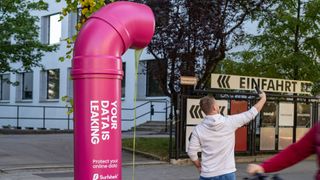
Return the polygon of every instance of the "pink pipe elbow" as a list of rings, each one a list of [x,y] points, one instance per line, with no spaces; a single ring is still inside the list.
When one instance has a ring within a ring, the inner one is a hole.
[[[121,150],[121,81],[123,74],[121,57],[128,48],[142,48],[148,45],[153,35],[155,26],[154,16],[151,9],[148,6],[136,3],[122,1],[109,4],[98,11],[89,18],[79,33],[74,48],[74,55],[71,74],[74,82],[74,172],[76,180],[122,179],[121,172],[122,165]]]
[[[111,4],[102,8],[91,16],[81,30],[76,41],[74,52],[74,56],[93,55],[97,56],[104,55],[113,55],[119,57],[129,48],[143,48],[147,46],[151,40],[154,33],[155,23],[153,12],[148,6],[136,3],[120,1]]]

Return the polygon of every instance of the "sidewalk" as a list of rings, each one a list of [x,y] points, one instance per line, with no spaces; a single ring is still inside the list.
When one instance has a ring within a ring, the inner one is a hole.
[[[73,134],[48,134],[46,135],[0,135],[0,180],[69,180],[73,179]],[[194,167],[190,164],[180,165],[173,165],[162,161],[158,161],[141,156],[136,155],[135,170],[135,180],[164,180],[185,180],[198,179],[198,173]],[[296,168],[290,168],[287,174],[280,173],[289,179],[312,179],[314,173],[316,168],[315,161],[305,161]],[[127,180],[132,179],[133,174],[132,159],[132,153],[123,150],[123,166],[122,170],[123,180]],[[247,163],[256,160],[260,160],[266,158],[266,156],[248,157],[236,157],[238,169],[237,176],[241,179],[246,176],[245,170]],[[128,132],[124,133],[123,137],[131,137],[132,133]],[[137,136],[145,136],[146,134],[139,133]],[[168,135],[160,135],[154,134],[155,137]]]
[[[135,168],[135,172],[134,179],[139,180],[197,180],[199,176],[197,170],[191,165],[186,165],[182,166],[166,164],[162,164],[160,165],[137,165]],[[0,174],[0,180],[73,180],[73,172],[70,170],[48,170],[46,171],[18,172],[10,172],[7,174]],[[301,179],[309,180],[314,179],[313,177],[316,171],[316,165],[314,161],[304,161],[299,164],[288,169],[280,172],[280,177],[286,180],[303,180]],[[124,166],[122,169],[122,180],[131,180],[133,175],[133,170],[131,166]],[[237,164],[237,179],[240,180],[248,176],[245,172],[246,164]]]

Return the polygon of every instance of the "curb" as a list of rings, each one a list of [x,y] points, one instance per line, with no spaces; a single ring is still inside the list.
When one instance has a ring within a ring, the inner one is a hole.
[[[192,159],[187,158],[189,159],[170,159],[170,164],[177,165],[189,165],[193,164],[191,160]]]
[[[5,135],[15,134],[19,135],[20,134],[72,134],[73,132],[73,130],[37,130],[21,129],[0,129],[0,134],[7,134]]]
[[[155,165],[168,164],[168,162],[160,161],[149,161],[145,162],[135,162],[135,166],[139,165],[143,166],[144,165]],[[124,163],[123,162],[122,167],[127,167],[132,166],[132,163]]]
[[[18,167],[8,168],[4,168],[0,169],[0,173],[2,173],[6,174],[12,172],[24,172],[41,171],[50,171],[65,170],[72,170],[73,172],[73,165],[54,165],[38,166],[34,165],[36,166],[26,166]]]
[[[21,167],[5,168],[0,169],[0,174],[8,174],[14,172],[40,172],[44,171],[48,172],[53,171],[59,171],[63,170],[64,171],[73,172],[74,168],[74,166],[72,165],[48,165],[46,166],[25,166]],[[135,162],[135,166],[144,165],[155,165],[168,164],[168,162],[160,161],[149,161],[145,162]],[[124,163],[123,162],[122,167],[127,167],[132,166],[132,163]]]
[[[262,162],[271,157],[275,155],[276,154],[267,155],[249,156],[235,156],[235,162],[238,163],[258,163]],[[170,159],[170,164],[177,165],[189,165],[193,164],[191,160],[188,158],[185,158],[181,159]],[[317,158],[316,154],[311,156],[305,159],[306,160],[315,161]]]

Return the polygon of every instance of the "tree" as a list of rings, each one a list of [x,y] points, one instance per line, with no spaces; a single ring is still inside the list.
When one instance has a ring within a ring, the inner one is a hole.
[[[217,66],[219,62],[223,60],[227,51],[235,45],[234,42],[243,37],[243,26],[244,22],[252,17],[256,12],[265,8],[268,4],[268,0],[253,1],[239,0],[218,0],[220,1],[210,0],[199,1],[185,0],[180,1],[164,0],[160,1],[154,0],[135,0],[135,2],[144,3],[148,4],[153,10],[156,18],[156,31],[151,43],[148,47],[148,51],[158,60],[156,65],[151,68],[153,74],[160,83],[165,94],[171,98],[174,107],[177,107],[177,97],[180,91],[180,86],[179,79],[181,75],[190,75],[199,77],[197,88],[204,88],[208,86],[211,74]],[[88,16],[104,4],[101,0],[92,0],[88,1],[77,0],[73,1],[66,1],[68,6],[61,11],[63,15],[76,11],[79,3],[82,9],[81,22],[77,27],[80,28]],[[69,44],[73,44],[73,40],[69,40]]]
[[[0,30],[1,34],[0,39],[0,73],[8,72],[12,72],[27,71],[34,67],[38,67],[41,66],[41,58],[44,54],[44,52],[50,52],[55,50],[57,46],[50,46],[43,44],[39,41],[39,27],[35,24],[40,18],[30,15],[29,10],[47,10],[47,4],[41,0],[37,2],[33,1],[23,0],[0,0]],[[16,67],[12,67],[10,63],[16,63],[20,65]]]
[[[76,0],[70,1],[72,0],[66,0],[66,7],[63,8],[61,12],[62,16],[59,18],[62,19],[66,16],[71,13],[77,13],[78,15],[78,10],[80,10],[80,16],[79,21],[74,28],[78,31],[77,32],[73,37],[69,38],[66,39],[68,52],[67,50],[65,57],[60,57],[59,60],[63,62],[66,58],[70,60],[72,58],[73,48],[77,35],[77,34],[80,30],[82,26],[87,20],[91,14],[92,14],[98,10],[103,6],[109,3],[116,1],[117,0]],[[61,2],[61,0],[56,0],[57,4]]]
[[[197,87],[202,89],[209,86],[211,73],[215,70],[219,62],[225,58],[226,52],[234,46],[238,40],[242,38],[244,34],[243,27],[244,22],[254,16],[257,11],[267,8],[268,2],[263,0],[259,1],[231,0],[206,0],[200,1],[184,0],[178,1],[164,0],[162,1],[150,0],[146,2],[153,8],[156,18],[156,31],[151,43],[148,47],[148,51],[155,56],[158,61],[158,65],[153,67],[154,74],[161,83],[165,94],[170,97],[174,107],[177,107],[177,97],[181,90],[179,81],[180,75],[186,75],[195,76],[199,79]]]
[[[80,16],[79,21],[74,28],[77,30],[77,33],[70,38],[64,39],[67,43],[66,48],[68,49],[65,55],[65,56],[58,58],[62,62],[66,60],[71,60],[74,48],[74,44],[77,37],[77,35],[80,30],[82,26],[87,20],[91,14],[92,14],[103,6],[111,2],[113,2],[116,0],[76,0],[70,1],[72,0],[66,0],[66,7],[64,7],[61,11],[62,16],[61,14],[60,20],[61,20],[66,16],[69,14],[73,13],[77,13],[78,16],[78,10],[80,10]],[[67,102],[67,106],[71,105],[69,106],[73,107],[73,99],[67,96],[63,96],[61,100]],[[68,111],[68,115],[69,114],[73,113],[73,108],[72,108]],[[61,0],[56,0],[57,4],[61,2]]]
[[[254,54],[250,52],[240,52],[242,57],[241,61],[237,61],[232,57],[234,56],[227,55],[227,57],[222,61],[219,64],[215,71],[216,73],[229,74],[239,75],[246,76],[258,76],[269,77],[264,70],[264,67],[262,67],[260,62],[256,59],[254,58]],[[264,76],[260,74],[264,73]],[[240,53],[235,53],[238,54]]]
[[[252,47],[247,51],[237,53],[232,57],[238,62],[243,62],[239,64],[239,70],[249,64],[245,62],[255,61],[258,67],[263,70],[258,73],[258,75],[268,77],[281,78],[299,80],[308,80],[314,82],[318,88],[320,76],[320,67],[319,63],[320,57],[320,15],[319,11],[320,5],[320,1],[316,0],[305,1],[299,0],[278,0],[271,9],[260,13],[256,19],[259,23],[257,29],[261,32],[257,35],[249,35],[246,42]],[[314,92],[319,91],[315,87]]]

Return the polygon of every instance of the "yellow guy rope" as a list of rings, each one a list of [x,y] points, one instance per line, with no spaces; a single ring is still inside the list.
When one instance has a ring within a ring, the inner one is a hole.
[[[138,68],[139,62],[143,49],[135,49],[135,74],[134,97],[134,120],[133,137],[133,152],[132,169],[132,180],[134,180],[135,174],[135,159],[136,141],[136,110],[136,106],[137,90],[137,86],[138,72]]]

